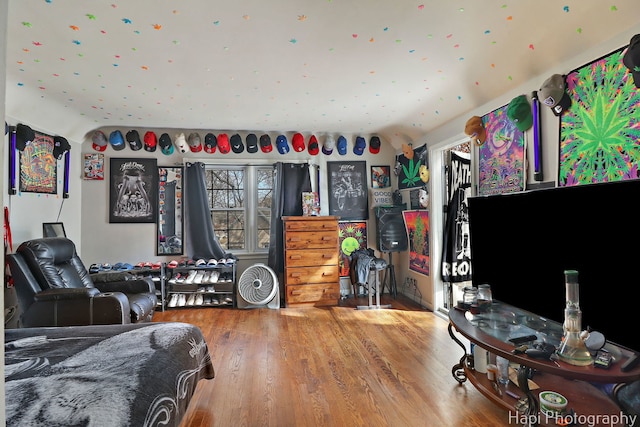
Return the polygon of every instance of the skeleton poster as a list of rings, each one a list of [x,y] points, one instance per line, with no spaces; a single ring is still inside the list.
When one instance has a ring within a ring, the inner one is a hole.
[[[158,172],[157,159],[110,158],[110,184],[109,223],[155,223],[157,214]]]
[[[443,239],[442,272],[442,281],[456,283],[471,280],[471,266],[467,199],[471,196],[471,163],[469,158],[462,157],[455,152],[451,152],[451,166],[448,178],[448,207]]]
[[[366,161],[355,161],[351,162],[327,162],[328,174],[329,200],[329,214],[339,216],[341,220],[364,220],[368,219],[368,195],[367,186],[368,182],[366,165]]]

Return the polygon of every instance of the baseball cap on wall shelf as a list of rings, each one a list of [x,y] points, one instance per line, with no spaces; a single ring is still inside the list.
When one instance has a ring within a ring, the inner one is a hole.
[[[142,142],[140,138],[139,134],[137,130],[129,130],[126,135],[126,139],[129,143],[130,149],[134,151],[139,151],[142,147]]]
[[[311,135],[309,140],[308,147],[308,151],[310,155],[317,155],[319,152],[319,144],[317,139],[315,135]]]
[[[301,152],[305,150],[305,146],[304,139],[303,135],[300,133],[295,133],[293,136],[292,140],[292,144],[294,151],[299,152]]]
[[[202,143],[200,137],[200,136],[197,132],[193,132],[189,134],[188,139],[188,144],[191,152],[196,153],[202,151]]]
[[[347,147],[348,143],[346,138],[345,137],[341,135],[338,139],[336,144],[338,152],[341,155],[346,155],[347,153]]]
[[[174,148],[170,137],[167,133],[163,133],[160,137],[159,139],[159,143],[158,143],[163,154],[168,155],[169,155],[173,154],[174,150]]]
[[[553,112],[556,116],[560,116],[565,111],[569,109],[572,103],[571,99],[565,91],[565,77],[559,74],[554,74],[545,81],[538,92],[539,100],[545,105],[551,108]]]
[[[53,152],[53,156],[57,159],[61,159],[63,154],[70,150],[71,147],[67,139],[61,136],[54,136],[53,139],[54,145]]]
[[[102,131],[98,130],[97,130],[93,132],[92,137],[92,146],[94,150],[101,152],[105,151],[108,145],[108,142],[106,136]]]
[[[150,152],[155,152],[157,147],[157,138],[155,133],[151,131],[147,131],[144,135],[143,139],[144,141],[144,147],[145,151]]]
[[[623,57],[623,63],[628,69],[631,74],[634,83],[636,88],[640,88],[640,34],[636,34],[631,38],[630,43]]]
[[[366,142],[364,138],[360,136],[357,136],[353,151],[356,155],[362,155],[364,151],[366,148]]]
[[[533,117],[531,107],[525,95],[520,95],[512,99],[507,108],[506,114],[510,121],[514,123],[519,130],[524,132],[533,126]]]
[[[262,134],[260,138],[260,147],[262,152],[264,153],[268,153],[272,151],[272,145],[270,136],[267,134]]]
[[[323,154],[327,155],[331,155],[335,146],[335,140],[333,136],[334,135],[327,135],[324,143],[322,149]]]
[[[465,134],[471,137],[471,139],[476,145],[481,146],[486,140],[486,130],[483,125],[482,118],[478,116],[473,116],[466,122],[465,129]]]
[[[256,153],[258,150],[258,143],[257,136],[253,133],[251,133],[246,136],[247,152],[250,153]]]
[[[205,151],[206,152],[210,154],[215,153],[217,145],[217,139],[215,135],[210,132],[205,135],[204,149]]]
[[[217,139],[218,143],[218,147],[219,151],[221,154],[225,154],[229,153],[231,149],[228,136],[226,133],[223,133],[219,134]]]
[[[236,133],[236,134],[232,135],[230,139],[230,143],[232,151],[237,154],[242,153],[244,150],[244,145],[242,141],[242,139],[240,135]]]
[[[285,154],[289,152],[290,150],[287,140],[286,136],[285,136],[281,134],[277,136],[276,143],[277,148],[280,154]]]
[[[381,144],[381,142],[378,136],[372,136],[370,139],[369,145],[369,149],[370,153],[374,154],[378,154],[380,150]]]
[[[16,127],[16,147],[19,151],[23,151],[26,147],[26,145],[32,142],[35,138],[35,132],[29,126],[19,123]]]
[[[117,151],[123,150],[125,148],[125,144],[123,136],[120,130],[115,130],[110,133],[109,137],[109,141],[113,149]]]
[[[178,151],[179,152],[183,154],[188,152],[190,149],[185,137],[184,133],[179,133],[176,137],[174,144]]]

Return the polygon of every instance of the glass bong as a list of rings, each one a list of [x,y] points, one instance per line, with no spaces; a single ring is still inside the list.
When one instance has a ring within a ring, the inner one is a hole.
[[[564,335],[557,353],[560,360],[573,365],[582,366],[587,366],[593,364],[593,359],[586,346],[583,332],[581,329],[581,320],[582,314],[579,305],[579,293],[578,272],[574,270],[565,270],[566,296],[565,317],[563,325]]]

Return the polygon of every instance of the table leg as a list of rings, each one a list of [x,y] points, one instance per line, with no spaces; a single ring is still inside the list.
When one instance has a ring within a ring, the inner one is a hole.
[[[518,383],[519,387],[526,397],[526,401],[522,406],[523,413],[528,421],[525,425],[527,427],[533,427],[537,426],[538,412],[539,409],[537,401],[530,389],[528,381],[532,371],[532,368],[521,364],[518,370]],[[521,399],[524,401],[525,398]]]
[[[464,367],[473,368],[473,356],[467,352],[466,346],[454,335],[453,327],[451,323],[448,326],[448,330],[450,337],[464,350],[464,355],[460,358],[459,363],[455,364],[452,368],[452,375],[460,384],[464,383],[468,379],[464,371]]]

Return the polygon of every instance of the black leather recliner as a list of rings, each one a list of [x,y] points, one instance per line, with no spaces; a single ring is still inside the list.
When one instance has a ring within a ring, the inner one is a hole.
[[[119,324],[145,322],[151,321],[157,302],[155,286],[151,279],[130,275],[130,280],[104,281],[94,282],[89,273],[77,254],[75,244],[66,237],[50,237],[26,241],[19,245],[15,253],[6,255],[16,291],[20,314],[19,327],[97,325],[95,324]]]

